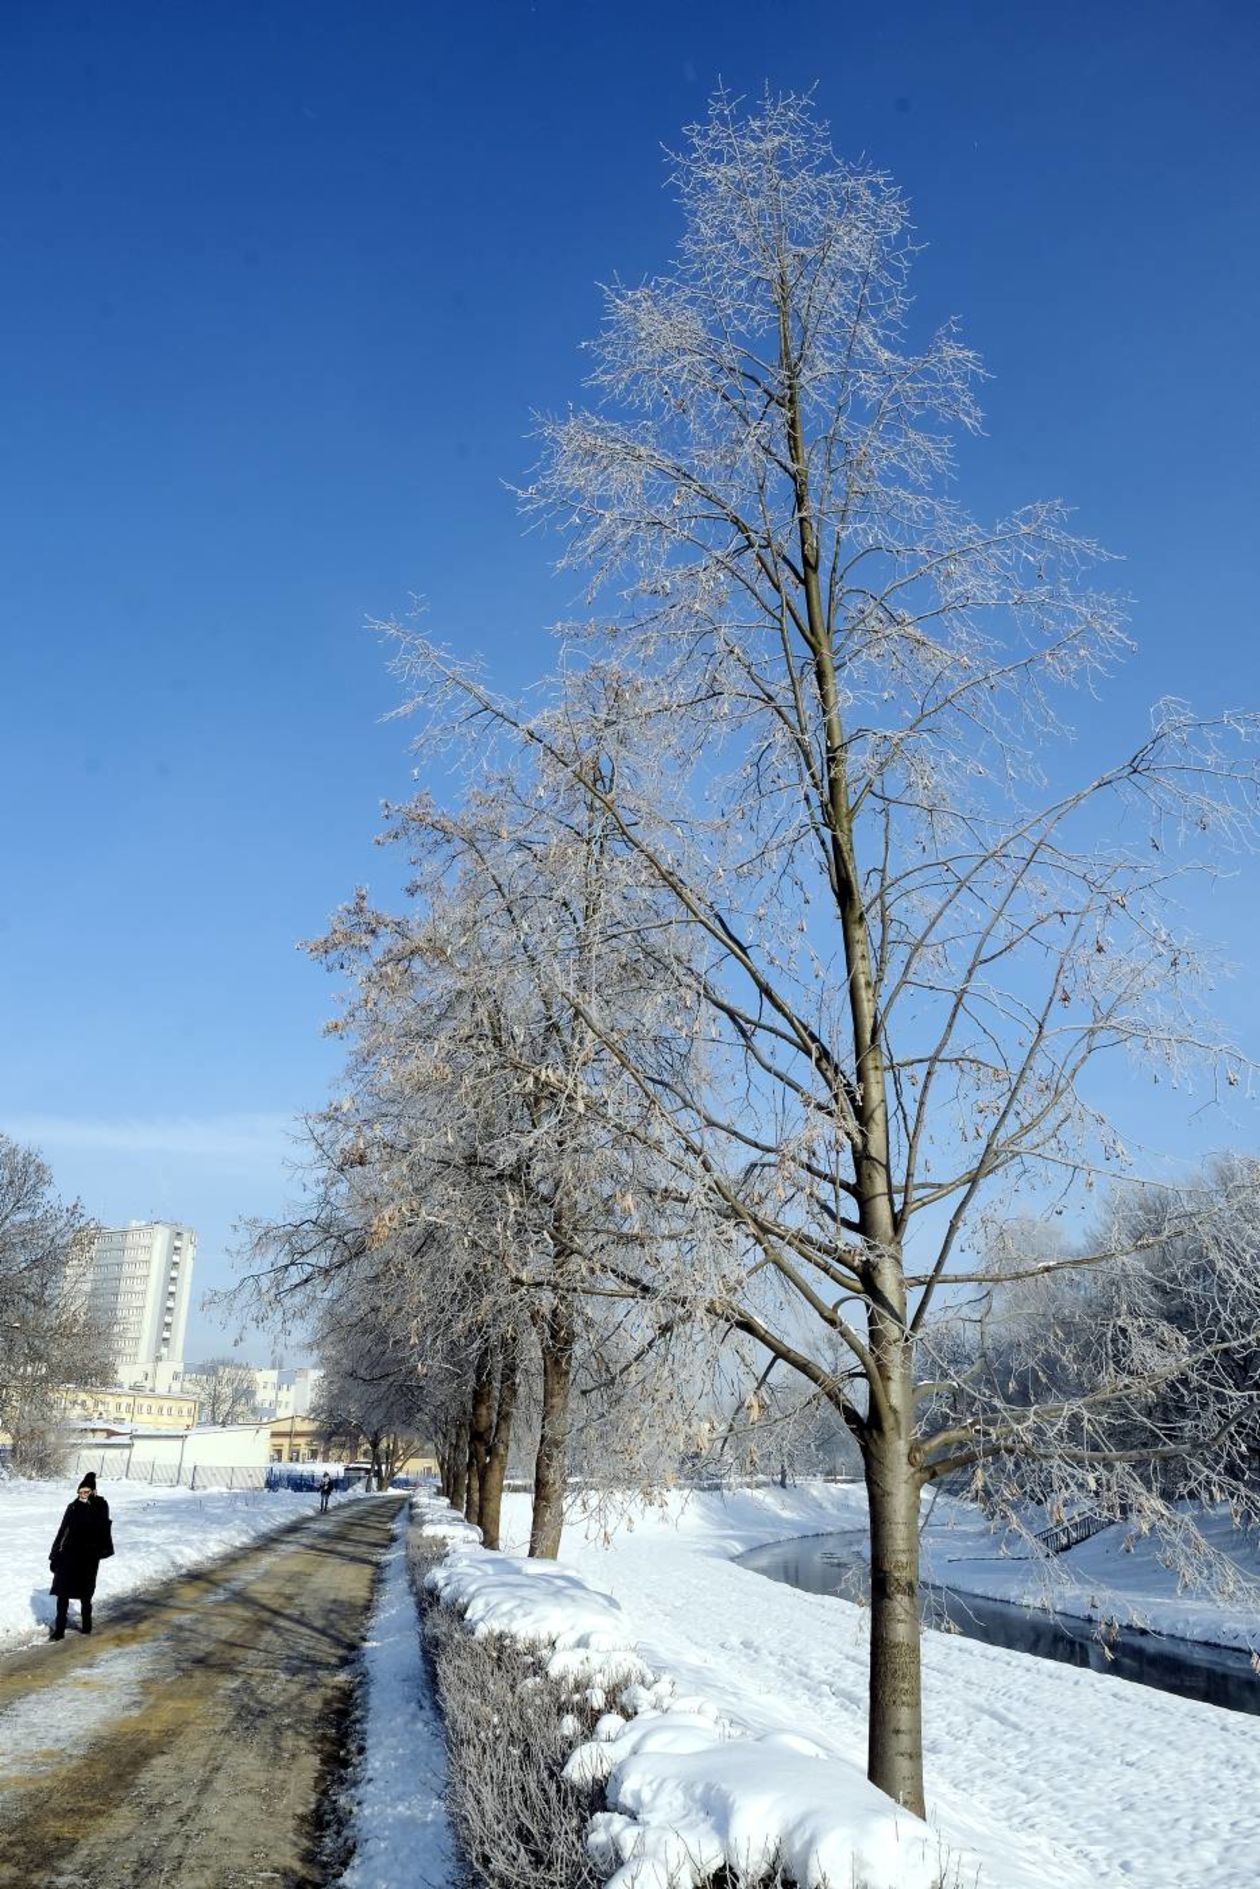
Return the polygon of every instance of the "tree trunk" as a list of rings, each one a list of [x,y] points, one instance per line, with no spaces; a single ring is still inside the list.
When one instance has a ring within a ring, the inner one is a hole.
[[[887,1072],[868,914],[855,845],[843,711],[845,695],[837,672],[833,623],[822,580],[819,531],[813,507],[797,351],[792,326],[794,289],[781,271],[777,294],[787,436],[796,496],[807,631],[804,639],[812,657],[824,745],[822,798],[830,840],[835,898],[843,936],[854,1056],[853,1079],[843,1099],[858,1127],[853,1149],[858,1221],[869,1258],[868,1287],[871,1405],[863,1450],[870,1514],[872,1614],[868,1776],[874,1784],[918,1815],[923,1815],[920,1644],[918,1605],[918,1476],[910,1458],[914,1427],[912,1349],[907,1333],[906,1293],[893,1200]]]
[[[871,1782],[916,1815],[925,1816],[922,1757],[921,1632],[919,1609],[919,1478],[910,1461],[910,1431],[898,1385],[894,1387],[894,1425],[873,1423],[862,1450],[869,1507],[871,1602],[868,1769]],[[910,1379],[908,1366],[904,1373],[906,1390]]]
[[[494,1415],[494,1377],[491,1355],[488,1346],[478,1356],[474,1382],[469,1431],[468,1482],[465,1505],[465,1517],[471,1523],[480,1525],[485,1471],[491,1444]]]
[[[567,1480],[567,1453],[574,1338],[572,1311],[566,1299],[558,1298],[540,1323],[538,1331],[543,1370],[543,1387],[540,1437],[536,1456],[529,1556],[554,1559],[559,1553],[563,1524],[563,1506]]]
[[[450,1446],[448,1499],[454,1509],[462,1511],[465,1503],[467,1486],[469,1451],[469,1428],[466,1421],[461,1421],[455,1428]]]
[[[496,1550],[500,1545],[502,1495],[508,1460],[512,1424],[517,1391],[517,1361],[514,1345],[505,1350],[499,1385],[494,1432],[482,1477],[480,1516],[483,1544]]]

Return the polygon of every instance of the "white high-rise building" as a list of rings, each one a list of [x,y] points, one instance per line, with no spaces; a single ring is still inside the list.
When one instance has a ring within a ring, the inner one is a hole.
[[[159,1222],[132,1222],[125,1227],[104,1229],[98,1235],[81,1273],[87,1308],[113,1335],[116,1381],[123,1386],[151,1386],[182,1360],[197,1239],[196,1233],[188,1226]]]

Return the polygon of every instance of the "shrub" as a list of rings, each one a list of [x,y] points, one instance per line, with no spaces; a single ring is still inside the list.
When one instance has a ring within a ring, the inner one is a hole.
[[[426,1650],[432,1663],[451,1758],[445,1804],[470,1879],[488,1889],[597,1889],[599,1879],[585,1849],[586,1828],[596,1804],[562,1777],[563,1766],[577,1738],[572,1722],[576,1715],[586,1736],[598,1713],[590,1704],[572,1697],[572,1682],[555,1682],[540,1671],[536,1654],[502,1636],[475,1639],[464,1627],[460,1616],[424,1592],[423,1577],[442,1553],[421,1539],[411,1548],[410,1561],[421,1602]]]

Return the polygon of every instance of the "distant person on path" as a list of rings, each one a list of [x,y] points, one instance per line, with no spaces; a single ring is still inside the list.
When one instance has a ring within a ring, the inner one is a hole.
[[[330,1473],[326,1469],[323,1474],[319,1485],[320,1505],[320,1513],[328,1512],[330,1504],[330,1498],[333,1485]]]
[[[56,1618],[49,1637],[57,1641],[65,1637],[70,1599],[79,1600],[82,1632],[92,1633],[92,1603],[100,1561],[114,1554],[108,1502],[96,1493],[96,1475],[90,1471],[83,1476],[74,1500],[67,1506],[50,1551],[49,1564],[53,1574],[51,1590],[57,1601]]]

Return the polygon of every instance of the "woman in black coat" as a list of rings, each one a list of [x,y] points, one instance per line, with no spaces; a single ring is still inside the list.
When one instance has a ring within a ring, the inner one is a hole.
[[[54,1640],[64,1639],[70,1599],[79,1599],[83,1633],[92,1632],[92,1602],[100,1561],[114,1554],[108,1503],[96,1493],[96,1476],[90,1471],[83,1477],[74,1500],[67,1506],[50,1551],[49,1563],[54,1576],[51,1591],[57,1600],[56,1620],[49,1637]]]

